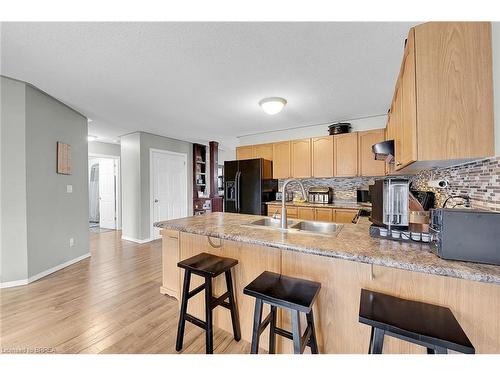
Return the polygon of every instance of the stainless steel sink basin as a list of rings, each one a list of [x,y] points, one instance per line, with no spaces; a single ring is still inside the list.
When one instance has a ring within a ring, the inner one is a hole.
[[[302,221],[298,223],[291,226],[292,229],[298,229],[296,230],[311,232],[325,234],[336,234],[342,228],[342,224],[323,222],[306,221]]]
[[[257,220],[247,224],[242,224],[243,226],[247,226],[265,228],[275,230],[281,230],[294,233],[315,234],[335,236],[339,233],[343,226],[343,224],[308,221],[288,220],[288,228],[283,230],[281,227],[281,220],[269,217]]]
[[[251,222],[250,225],[255,226],[260,226],[272,228],[277,229],[281,229],[281,221],[280,219],[268,218],[263,218],[265,219],[260,219],[256,221]],[[287,220],[287,222],[289,227],[295,224],[297,224],[297,221],[289,220]]]

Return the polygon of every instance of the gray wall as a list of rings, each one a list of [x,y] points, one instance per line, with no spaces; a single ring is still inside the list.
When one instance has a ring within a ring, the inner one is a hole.
[[[26,191],[26,157],[25,134],[25,84],[5,77],[0,77],[1,95],[1,119],[0,123],[1,157],[1,208],[0,259],[1,269],[0,282],[28,279],[27,255]]]
[[[32,276],[63,263],[83,255],[89,252],[88,208],[88,181],[87,119],[48,95],[28,85],[26,89],[26,153],[28,247],[28,275]],[[71,145],[72,175],[56,174],[56,148],[57,140]],[[73,185],[73,193],[66,193],[67,184]],[[74,247],[69,246],[69,239],[74,237]]]
[[[87,119],[55,99],[28,84],[2,77],[2,197],[2,282],[24,280],[88,253],[89,249],[88,225],[87,140]],[[56,173],[56,141],[60,141],[70,144],[72,148],[72,163],[73,171],[71,175],[60,175]],[[66,193],[67,184],[73,185],[73,194]],[[74,247],[69,246],[70,237],[74,238]]]
[[[192,144],[187,142],[142,132],[135,132],[121,137],[122,215],[122,235],[127,238],[139,240],[146,240],[151,237],[150,210],[150,149],[157,149],[187,154],[187,172],[188,182],[187,186],[188,208],[188,214],[192,213]]]
[[[95,154],[113,156],[117,156],[119,157],[121,155],[120,146],[119,144],[114,144],[96,141],[93,141],[88,143],[88,150],[89,154]]]

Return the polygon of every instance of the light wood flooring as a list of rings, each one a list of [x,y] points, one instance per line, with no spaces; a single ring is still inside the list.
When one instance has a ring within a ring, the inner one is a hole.
[[[3,353],[27,350],[31,352],[42,351],[60,353],[175,353],[175,342],[178,318],[178,302],[173,298],[161,295],[159,291],[161,278],[161,240],[141,245],[121,240],[119,230],[102,233],[90,233],[90,241],[92,257],[77,263],[26,286],[2,289],[0,297],[0,344]],[[231,335],[215,328],[214,339],[214,353],[250,353],[250,344],[243,341],[235,342]],[[183,353],[205,353],[205,338],[204,331],[190,323],[186,323]]]

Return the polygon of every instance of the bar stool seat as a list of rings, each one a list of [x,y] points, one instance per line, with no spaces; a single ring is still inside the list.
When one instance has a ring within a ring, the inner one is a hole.
[[[254,320],[251,351],[252,354],[258,354],[259,340],[261,334],[268,325],[270,325],[269,342],[269,353],[275,353],[275,335],[278,334],[289,339],[293,340],[294,352],[295,354],[303,353],[305,346],[310,346],[312,354],[318,354],[318,349],[312,307],[320,290],[321,284],[316,282],[286,276],[271,272],[265,271],[248,285],[244,289],[244,294],[255,297],[256,299],[254,314]],[[292,332],[276,327],[277,307],[286,309],[291,312],[292,328]],[[307,328],[302,336],[300,332],[300,328],[299,312],[306,313]],[[263,303],[268,303],[271,307],[271,312],[262,322],[262,311]]]
[[[369,354],[382,354],[384,335],[390,336],[426,347],[428,354],[447,354],[448,349],[467,354],[474,354],[475,350],[462,328],[449,308],[434,305],[400,298],[380,293],[362,289],[360,298],[359,321],[372,327]]]
[[[176,351],[182,350],[185,325],[187,321],[205,330],[206,334],[206,354],[213,354],[213,309],[218,306],[224,307],[230,310],[234,339],[238,342],[241,338],[241,334],[238,313],[234,294],[231,271],[234,266],[238,264],[237,260],[230,258],[221,257],[206,253],[201,253],[190,258],[183,260],[178,263],[178,267],[185,269],[180,312],[176,343]],[[205,291],[205,321],[187,313],[188,300],[202,291]],[[226,283],[227,291],[220,296],[216,297],[212,296],[212,279],[222,274],[224,272]],[[190,291],[190,286],[191,274],[195,274],[204,278],[204,283]]]

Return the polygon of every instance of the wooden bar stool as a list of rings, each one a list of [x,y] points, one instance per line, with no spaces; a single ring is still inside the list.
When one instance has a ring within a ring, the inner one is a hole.
[[[294,354],[302,354],[306,346],[310,346],[312,354],[318,354],[318,348],[315,330],[312,306],[319,292],[321,284],[307,280],[289,277],[275,273],[265,271],[248,285],[244,289],[244,294],[252,296],[256,298],[251,349],[252,354],[258,354],[259,341],[260,336],[267,326],[270,325],[269,342],[269,354],[275,353],[275,340],[276,334],[293,340]],[[291,312],[292,332],[289,332],[276,326],[277,307],[286,309]],[[306,314],[307,326],[303,336],[301,336],[299,315],[300,311]],[[262,322],[262,313],[263,303],[268,303],[271,307],[270,313]]]
[[[372,326],[369,350],[369,354],[381,354],[383,350],[384,335],[390,336],[426,347],[428,354],[448,354],[448,349],[467,354],[474,354],[476,351],[449,308],[434,305],[415,301],[407,300],[384,294],[362,289],[360,299],[359,322]]]
[[[232,322],[234,339],[238,342],[241,338],[239,319],[234,294],[231,272],[231,268],[238,264],[238,261],[234,259],[221,257],[206,253],[202,253],[182,261],[178,263],[178,267],[185,269],[183,288],[181,301],[181,305],[176,344],[176,351],[182,350],[185,325],[186,320],[206,331],[206,354],[213,354],[213,335],[212,310],[218,306],[222,306],[230,310]],[[206,320],[203,321],[187,313],[188,300],[203,290],[205,291],[205,312]],[[212,279],[223,273],[225,274],[227,289],[226,293],[218,297],[212,296]],[[203,284],[190,291],[190,287],[191,273],[203,277],[205,280]]]

